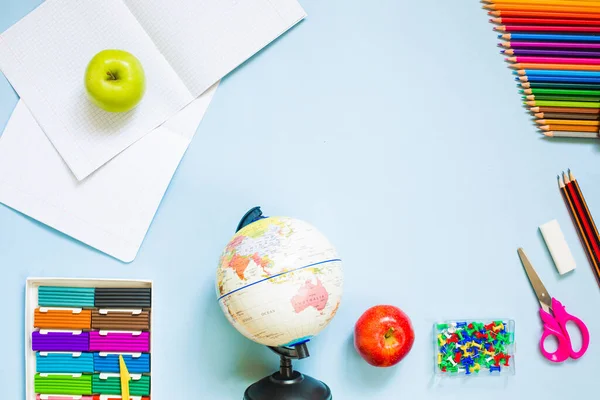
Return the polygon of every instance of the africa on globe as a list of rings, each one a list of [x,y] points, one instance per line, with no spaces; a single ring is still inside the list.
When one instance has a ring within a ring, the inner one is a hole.
[[[342,262],[333,246],[323,234],[307,222],[287,217],[265,217],[245,226],[236,233],[227,245],[220,258],[216,280],[217,295],[220,306],[228,320],[241,334],[258,343],[268,346],[292,346],[308,341],[326,327],[335,315],[340,304],[343,286]]]

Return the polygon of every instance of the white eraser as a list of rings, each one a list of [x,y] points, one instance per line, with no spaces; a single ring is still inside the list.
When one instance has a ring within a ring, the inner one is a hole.
[[[575,260],[570,250],[558,223],[557,220],[552,220],[544,224],[539,227],[559,274],[563,275],[564,274],[575,269],[576,265]]]

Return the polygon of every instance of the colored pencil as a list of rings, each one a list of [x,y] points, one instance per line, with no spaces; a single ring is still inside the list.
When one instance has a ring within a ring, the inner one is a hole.
[[[494,18],[490,19],[491,23],[499,24],[530,25],[573,25],[577,26],[596,25],[598,24],[598,21],[593,19],[579,19],[539,18],[535,18],[501,17],[499,18]]]
[[[576,102],[570,101],[572,102],[564,101],[526,101],[525,103],[529,106],[533,107],[540,106],[566,107],[589,108],[600,108],[600,102]]]
[[[600,27],[596,26],[581,26],[577,27],[573,26],[559,26],[543,25],[539,26],[533,25],[503,25],[494,27],[493,30],[499,32],[520,32],[524,33],[529,32],[556,32],[579,33],[600,33]]]
[[[600,78],[595,77],[575,76],[568,76],[534,75],[529,76],[520,76],[515,78],[515,80],[525,82],[555,82],[576,83],[574,82],[583,83],[600,83]]]
[[[576,208],[570,192],[567,187],[566,182],[566,176],[560,177],[559,175],[558,179],[559,189],[578,233],[579,237],[589,261],[597,272],[598,271],[599,263],[592,250],[592,246],[584,228],[582,219]]]
[[[579,120],[577,121],[586,120],[596,121],[600,123],[600,116],[592,114],[587,114],[565,113],[540,112],[534,114],[536,118],[542,119],[546,118],[549,119],[572,120]]]
[[[550,34],[528,33],[506,33],[498,35],[498,39],[501,39],[509,41],[514,40],[518,40],[529,41],[534,40],[557,41],[566,41],[589,42],[600,42],[600,35],[580,35],[558,34]]]
[[[568,176],[570,181],[574,186],[576,192],[583,206],[586,215],[591,226],[593,230],[593,236],[600,239],[600,236],[597,229],[596,225],[587,205],[587,203],[583,195],[580,187],[571,170],[568,168]],[[600,273],[600,270],[596,271]]]
[[[563,70],[555,70],[529,69],[527,70],[519,70],[513,71],[514,76],[515,75],[533,77],[577,77],[586,79],[593,78],[600,78],[600,71],[585,71]]]
[[[530,94],[539,95],[565,95],[588,96],[600,96],[600,90],[576,90],[568,89],[570,90],[562,89],[552,89],[536,88],[531,89],[522,89],[522,92],[527,95],[532,95]]]
[[[540,42],[536,41],[504,41],[498,45],[505,48],[542,48],[565,49],[581,49],[596,50],[600,49],[600,43],[592,43],[588,42],[584,43],[576,42],[560,42],[544,41]]]
[[[549,6],[556,5],[560,6],[563,5],[578,6],[585,7],[598,7],[598,0],[483,0],[484,3],[501,5],[499,4],[511,4],[534,5],[539,4]]]
[[[481,0],[491,17],[489,22],[495,24],[493,30],[499,32],[501,52],[507,56],[506,60],[520,87],[519,91],[524,106],[537,118],[536,125],[548,137],[574,137],[599,138],[600,122],[600,0]],[[600,238],[597,238],[595,260],[600,266]],[[572,206],[578,206],[576,200]]]
[[[567,138],[581,138],[598,139],[599,137],[598,133],[586,132],[582,132],[560,131],[554,132],[553,130],[549,132],[543,132],[544,135],[548,137]]]
[[[523,17],[546,18],[576,19],[600,19],[600,13],[590,13],[568,12],[561,12],[545,10],[539,11],[510,10],[509,10],[496,10],[488,12],[488,15],[496,17]]]
[[[517,11],[546,12],[569,13],[576,13],[585,15],[588,14],[600,13],[600,7],[589,7],[558,5],[554,6],[550,6],[538,4],[497,4],[499,5],[489,4],[482,7],[488,10],[497,11]]]
[[[567,107],[545,106],[531,106],[530,111],[537,113],[541,112],[544,113],[546,112],[563,113],[588,114],[593,115],[600,116],[600,109],[589,108],[573,107]]]
[[[543,63],[553,65],[561,64],[580,65],[584,64],[591,65],[600,65],[600,58],[588,58],[566,57],[547,57],[525,56],[515,56],[511,57],[507,57],[505,61],[516,63],[529,63],[536,64]]]
[[[593,260],[592,264],[594,268],[594,273],[600,284],[600,243],[592,216],[587,208],[579,187],[572,182],[570,177],[563,172],[563,178],[566,190],[574,206],[575,211],[577,214],[589,243],[588,250],[591,250],[590,258]]]
[[[573,120],[551,119],[539,119],[535,121],[538,125],[568,125],[585,126],[600,127],[600,121]],[[595,130],[598,131],[598,129]]]
[[[510,56],[536,56],[559,57],[582,57],[589,58],[596,57],[596,59],[600,59],[600,51],[585,51],[563,50],[549,50],[527,49],[504,49],[499,51],[502,54]]]
[[[569,71],[593,71],[597,72],[600,71],[600,65],[578,64],[560,64],[538,63],[517,63],[512,65],[511,63],[510,68],[514,69],[523,70],[552,70],[564,72]]]
[[[589,96],[575,96],[553,95],[523,95],[522,98],[526,100],[532,100],[555,101],[571,101],[594,102],[600,102],[600,97],[596,96],[597,97]]]
[[[530,88],[538,88],[561,89],[581,89],[600,90],[600,84],[594,84],[588,83],[584,85],[576,83],[564,83],[542,82],[522,82],[517,85],[527,89]]]
[[[565,125],[544,125],[537,127],[543,131],[551,131],[555,132],[560,131],[566,131],[587,132],[592,132],[598,134],[599,130],[597,126],[587,126]]]

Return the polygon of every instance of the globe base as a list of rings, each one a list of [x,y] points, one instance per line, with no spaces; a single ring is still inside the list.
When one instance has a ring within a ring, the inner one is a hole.
[[[258,381],[247,388],[244,394],[244,400],[331,400],[332,396],[330,388],[324,383],[316,379],[294,370],[289,377],[282,375],[279,371]]]

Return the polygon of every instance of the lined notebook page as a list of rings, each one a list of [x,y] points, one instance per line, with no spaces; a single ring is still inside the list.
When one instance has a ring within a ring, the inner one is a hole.
[[[124,3],[120,0],[48,0],[0,36],[0,67],[73,173],[79,179],[83,179],[170,117],[196,97],[191,94]],[[98,108],[87,99],[83,82],[86,65],[96,53],[107,48],[119,48],[129,51],[139,58],[145,70],[147,78],[147,92],[137,108],[127,113],[109,113]]]
[[[297,23],[307,15],[296,0],[124,0],[132,12],[194,96],[198,96],[216,82]]]

